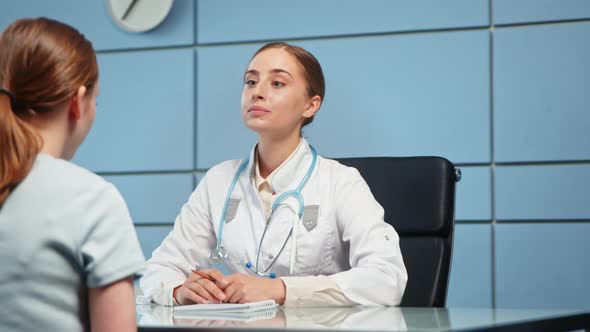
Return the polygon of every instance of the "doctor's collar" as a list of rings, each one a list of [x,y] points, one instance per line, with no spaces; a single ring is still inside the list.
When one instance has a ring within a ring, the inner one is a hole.
[[[271,186],[274,193],[280,193],[297,185],[309,168],[312,158],[311,150],[307,141],[302,137],[298,146],[288,158],[267,177],[267,180]],[[252,149],[248,166],[249,168],[250,179],[252,183],[255,183],[256,173],[256,169],[258,166],[256,157],[258,144],[256,144]]]

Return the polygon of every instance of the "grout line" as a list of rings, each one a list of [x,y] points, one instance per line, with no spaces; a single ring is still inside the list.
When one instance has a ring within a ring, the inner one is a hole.
[[[134,225],[136,227],[140,226],[141,227],[169,227],[174,226],[174,221],[170,222],[150,223],[141,223],[135,222]]]
[[[502,162],[494,161],[493,164],[496,166],[538,166],[561,165],[590,165],[590,160],[556,160],[552,161],[518,161]],[[467,167],[488,166],[492,166],[491,162],[487,163],[472,162],[466,162],[464,163],[454,163],[455,166]]]
[[[492,220],[485,219],[480,220],[472,219],[465,219],[461,220],[455,220],[455,223],[465,225],[465,224],[474,225],[490,225],[492,221]]]
[[[197,46],[193,44],[186,44],[184,45],[178,45],[158,46],[154,46],[131,48],[124,48],[110,49],[96,50],[96,55],[108,54],[129,53],[133,53],[149,51],[158,51],[181,50],[187,50],[192,49]]]
[[[199,55],[195,47],[192,52],[193,54],[193,110],[193,139],[192,143],[193,149],[192,148],[193,158],[193,169],[197,169],[198,162],[197,151],[198,146],[197,142],[198,120],[198,114],[197,110],[198,102],[198,58]],[[197,21],[198,13],[198,3],[196,0],[193,4],[193,13],[194,17],[193,22],[193,43],[197,45],[198,37],[198,25]],[[196,184],[195,176],[193,173],[193,177],[192,181],[194,190]]]
[[[590,166],[590,160],[573,160],[569,161],[549,161],[527,162],[498,162],[494,161],[493,163],[455,163],[455,167],[490,167],[495,170],[498,166],[504,167],[505,166],[542,166],[559,165],[563,166],[582,165],[586,165]],[[188,170],[160,170],[138,171],[116,171],[94,172],[102,176],[121,175],[150,175],[173,174],[192,174],[208,172],[208,168],[196,168]],[[195,165],[196,163],[196,151],[195,152]],[[195,144],[195,151],[196,149],[196,141]],[[332,159],[336,158],[340,157],[333,157]]]
[[[187,174],[197,174],[201,172],[205,172],[208,170],[200,170],[165,170],[143,171],[124,171],[118,172],[119,171],[108,172],[94,172],[98,175],[103,176],[125,176],[146,175],[169,175],[180,174],[178,175]]]
[[[524,22],[512,23],[498,24],[494,26],[497,28],[503,29],[506,28],[524,27],[531,26],[547,26],[562,25],[576,23],[590,23],[590,18],[577,18],[575,19],[550,20],[531,22]]]
[[[467,162],[463,163],[452,163],[457,167],[478,167],[487,166],[491,166],[491,164],[490,162],[480,163],[476,162],[470,163],[471,162]]]
[[[423,29],[394,31],[336,35],[329,35],[298,37],[292,37],[268,39],[254,39],[239,41],[229,41],[198,43],[196,27],[193,29],[195,35],[191,44],[160,46],[153,46],[130,48],[102,49],[95,52],[98,54],[129,53],[133,52],[154,51],[160,51],[197,48],[202,47],[229,46],[248,45],[264,43],[277,40],[281,40],[291,42],[300,42],[320,40],[334,40],[360,38],[422,34],[470,31],[477,31],[488,30],[493,32],[498,29],[533,26],[559,25],[577,23],[590,23],[590,18],[554,20],[534,22],[501,24],[495,25],[493,23],[491,0],[490,1],[490,19],[489,26],[458,27]]]
[[[488,28],[485,26],[475,26],[471,27],[458,27],[444,28],[424,29],[365,33],[352,34],[332,35],[307,36],[303,37],[291,37],[267,39],[254,39],[239,41],[226,41],[218,42],[198,43],[194,41],[190,44],[159,46],[155,46],[109,49],[96,50],[96,54],[102,54],[132,52],[185,49],[204,47],[235,46],[242,45],[250,45],[270,42],[278,40],[290,42],[302,42],[320,40],[334,40],[364,38],[392,36],[407,35],[440,33],[470,31],[481,31]]]
[[[198,110],[199,90],[199,79],[198,81],[199,73],[198,75],[199,67],[199,55],[195,49],[193,52],[193,90],[194,88],[193,95],[193,168],[197,170],[198,160],[198,144],[197,140],[198,136],[199,114]],[[195,6],[197,5],[195,2]]]
[[[198,44],[195,46],[201,46],[205,47],[214,46],[224,46],[235,45],[254,44],[265,43],[278,40],[290,42],[300,42],[320,40],[330,40],[349,39],[391,36],[439,33],[469,31],[481,31],[488,28],[484,25],[477,26],[460,27],[434,28],[417,29],[364,33],[357,33],[334,35],[301,36],[299,37],[283,37],[268,39],[252,39],[240,41],[233,41],[211,42]]]
[[[495,146],[494,141],[495,137],[494,116],[494,33],[493,8],[493,0],[489,0],[489,70],[490,96],[489,94],[490,116],[490,146],[491,174],[490,178],[491,184],[491,211],[492,215],[490,239],[491,241],[491,292],[492,308],[496,308],[497,301],[496,296],[497,265],[496,258],[496,203],[495,198],[496,194],[495,181],[496,170],[495,153]]]
[[[193,12],[194,17],[193,18],[193,44],[198,44],[198,19],[197,21],[198,15],[198,1],[194,1],[193,4],[194,5]]]
[[[567,219],[564,218],[560,219],[501,219],[487,220],[465,219],[455,220],[455,224],[470,225],[489,225],[496,224],[494,225],[517,224],[553,224],[557,223],[561,224],[574,223],[590,223],[590,219],[585,218],[575,219]]]
[[[500,220],[496,220],[496,224],[553,224],[557,223],[561,224],[572,223],[590,223],[590,219],[502,219]]]
[[[503,162],[496,162],[495,165],[508,166],[536,166],[557,165],[590,164],[590,160],[557,160],[553,161],[525,161]]]

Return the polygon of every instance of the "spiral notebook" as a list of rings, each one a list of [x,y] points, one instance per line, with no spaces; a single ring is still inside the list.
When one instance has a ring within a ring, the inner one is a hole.
[[[274,312],[276,311],[277,305],[274,300],[263,301],[240,304],[227,303],[217,304],[200,304],[180,306],[174,307],[174,316],[185,318],[198,317],[202,318],[206,317],[210,318],[227,319],[246,319],[256,317],[261,317],[270,318],[274,317]]]

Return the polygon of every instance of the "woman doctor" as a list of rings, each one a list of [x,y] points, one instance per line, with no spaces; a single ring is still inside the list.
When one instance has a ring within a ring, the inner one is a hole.
[[[312,54],[302,48],[278,41],[265,45],[255,53],[245,72],[241,106],[242,116],[246,126],[258,134],[258,141],[246,159],[222,162],[209,170],[178,215],[173,230],[153,253],[140,284],[145,296],[160,304],[172,305],[214,302],[241,303],[272,299],[285,306],[382,305],[394,306],[400,303],[407,281],[407,275],[399,245],[399,238],[393,227],[384,222],[384,211],[357,170],[318,156],[315,150],[301,135],[301,128],[312,121],[323,100],[325,87],[321,66]],[[218,269],[226,269],[226,276]]]

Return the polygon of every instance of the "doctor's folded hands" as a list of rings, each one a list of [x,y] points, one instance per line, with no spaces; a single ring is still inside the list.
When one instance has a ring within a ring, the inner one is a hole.
[[[384,221],[384,211],[357,170],[321,156],[301,134],[302,128],[313,120],[323,101],[325,89],[324,77],[320,64],[312,54],[302,48],[282,42],[266,44],[255,53],[244,72],[241,113],[245,125],[258,134],[258,140],[244,159],[225,161],[211,168],[206,174],[179,213],[173,229],[153,253],[140,284],[144,295],[153,302],[166,305],[178,305],[212,302],[240,303],[272,299],[285,306],[383,305],[394,306],[400,303],[408,278],[399,244],[399,238],[393,227]]]

